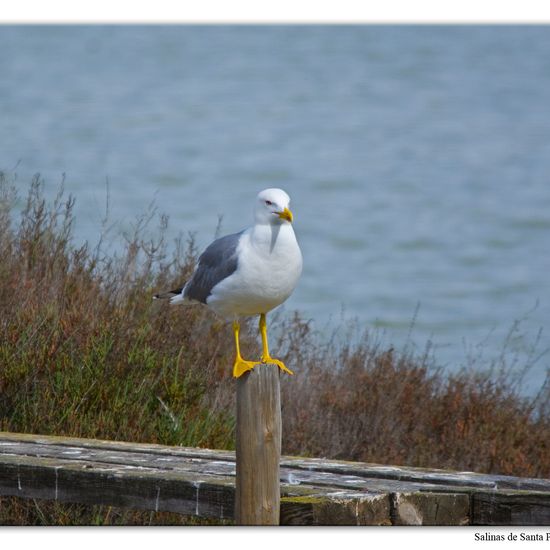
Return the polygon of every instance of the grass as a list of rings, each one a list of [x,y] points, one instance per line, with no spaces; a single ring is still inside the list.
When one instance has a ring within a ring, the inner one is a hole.
[[[50,204],[44,198],[42,181],[37,175],[31,183],[22,209],[15,209],[17,197],[11,176],[0,174],[0,430],[228,449],[234,448],[234,390],[231,369],[234,354],[231,329],[203,307],[168,308],[151,300],[154,293],[178,284],[192,272],[198,254],[192,239],[179,239],[171,253],[164,239],[167,220],[160,216],[156,240],[147,236],[147,229],[156,219],[153,212],[136,221],[132,235],[126,236],[118,254],[105,252],[102,237],[97,244],[75,245],[72,237],[74,200],[61,192]],[[450,376],[443,375],[429,352],[419,355],[382,346],[369,330],[325,343],[312,331],[309,323],[296,315],[278,320],[279,341],[272,343],[296,375],[282,380],[283,453],[428,467],[451,468],[525,476],[550,477],[550,416],[548,384],[532,399],[522,395],[504,360],[492,370],[467,369]],[[0,499],[0,524],[119,524],[180,523],[173,516],[11,499]],[[250,356],[260,354],[255,322],[242,327],[243,351]]]

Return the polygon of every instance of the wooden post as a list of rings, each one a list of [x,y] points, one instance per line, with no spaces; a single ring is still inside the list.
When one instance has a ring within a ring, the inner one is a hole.
[[[280,486],[281,420],[279,369],[276,365],[262,364],[237,379],[236,475],[236,492],[235,517],[237,525],[279,525],[280,503]]]

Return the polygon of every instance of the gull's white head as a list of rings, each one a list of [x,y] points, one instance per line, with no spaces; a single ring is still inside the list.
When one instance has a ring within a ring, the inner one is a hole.
[[[255,223],[272,224],[292,223],[293,219],[293,215],[289,208],[290,198],[286,192],[277,188],[270,188],[260,192],[257,197],[255,212]]]

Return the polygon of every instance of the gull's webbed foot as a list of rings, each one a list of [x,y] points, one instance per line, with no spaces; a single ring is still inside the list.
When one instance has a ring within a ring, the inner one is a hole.
[[[283,362],[277,359],[275,359],[269,356],[262,355],[261,362],[264,363],[269,364],[273,364],[277,365],[280,369],[290,375],[291,375],[295,374],[289,369],[286,366]]]
[[[252,370],[255,366],[259,364],[259,362],[252,361],[248,361],[238,357],[235,360],[233,367],[233,377],[238,378],[246,372]]]

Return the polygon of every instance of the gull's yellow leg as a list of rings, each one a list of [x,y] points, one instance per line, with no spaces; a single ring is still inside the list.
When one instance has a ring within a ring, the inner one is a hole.
[[[260,318],[259,327],[262,338],[262,354],[261,359],[262,363],[271,363],[276,365],[282,370],[291,375],[294,373],[285,366],[283,362],[270,356],[268,345],[267,332],[266,315],[261,313]]]
[[[233,323],[233,328],[235,340],[236,356],[233,368],[233,375],[236,379],[246,372],[253,369],[260,362],[247,361],[243,359],[240,353],[239,334],[240,330],[240,326],[239,322],[235,320]]]

